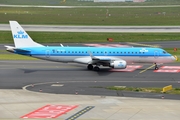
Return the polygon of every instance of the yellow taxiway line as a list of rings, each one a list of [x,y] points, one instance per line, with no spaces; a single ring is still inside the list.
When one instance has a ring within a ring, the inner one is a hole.
[[[153,65],[149,67],[144,70],[143,70],[138,73],[142,73],[155,66],[155,64],[153,64]]]

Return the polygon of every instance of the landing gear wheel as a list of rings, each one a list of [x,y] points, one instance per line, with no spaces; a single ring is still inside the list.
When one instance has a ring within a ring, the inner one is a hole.
[[[101,69],[97,66],[95,67],[94,68],[95,71],[99,71]]]
[[[93,65],[91,64],[90,63],[87,67],[88,70],[93,70]]]
[[[158,70],[159,69],[156,63],[155,64],[155,70]]]
[[[155,66],[155,70],[158,70],[160,68],[156,67]]]

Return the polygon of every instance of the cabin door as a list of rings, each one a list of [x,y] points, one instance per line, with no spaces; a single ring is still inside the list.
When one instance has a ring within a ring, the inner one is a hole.
[[[50,56],[50,50],[46,50],[46,57],[49,58]]]
[[[156,51],[154,51],[154,57],[155,59],[159,57],[159,53],[156,49]]]

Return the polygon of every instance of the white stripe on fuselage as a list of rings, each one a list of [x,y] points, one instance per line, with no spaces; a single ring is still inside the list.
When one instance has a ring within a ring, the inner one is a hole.
[[[126,56],[112,57],[108,56],[109,59],[110,57],[113,62],[113,60],[117,60],[121,59],[124,60],[128,63],[168,63],[173,61],[173,60],[172,56],[155,57],[151,57],[135,56]],[[33,57],[45,60],[53,61],[58,62],[75,62],[80,63],[87,64],[92,60],[90,56],[44,56],[40,55],[42,56],[34,55],[36,56],[31,56]],[[76,61],[76,59],[80,59],[81,57],[83,61]],[[99,58],[103,57],[104,59],[104,56],[95,56]]]

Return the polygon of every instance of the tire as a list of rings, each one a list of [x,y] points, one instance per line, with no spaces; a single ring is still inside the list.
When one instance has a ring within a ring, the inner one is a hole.
[[[99,71],[100,69],[100,68],[96,66],[97,67],[94,67],[95,72],[96,71]]]
[[[88,70],[93,70],[93,65],[91,64],[90,63],[87,67]]]

